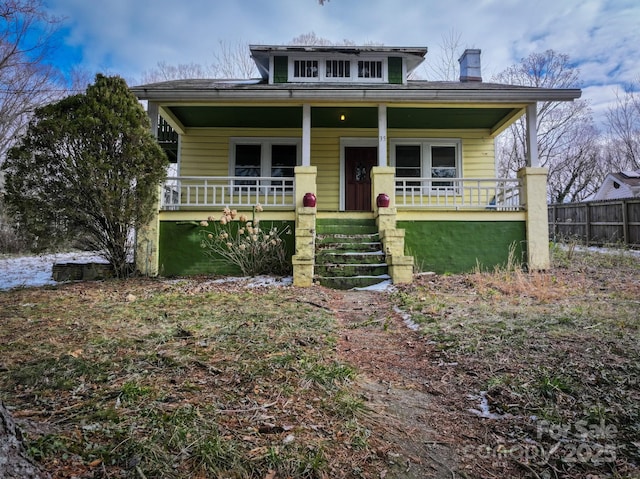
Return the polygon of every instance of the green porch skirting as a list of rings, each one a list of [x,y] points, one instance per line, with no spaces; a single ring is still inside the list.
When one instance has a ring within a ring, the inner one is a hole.
[[[183,276],[207,274],[212,275],[240,275],[240,270],[236,267],[227,263],[221,259],[212,258],[206,255],[200,245],[204,228],[184,221],[161,221],[159,231],[159,275],[164,276]],[[263,229],[276,226],[280,231],[288,225],[293,233],[295,227],[293,221],[276,221],[262,220],[261,225]],[[294,234],[281,236],[286,244],[289,258],[293,253],[294,247]]]
[[[510,248],[515,245],[515,259],[519,262],[524,262],[526,250],[526,230],[524,221],[502,222],[474,221],[398,221],[397,228],[405,230],[405,254],[414,257],[416,267],[421,271],[432,271],[436,273],[461,273],[471,271],[479,265],[483,270],[492,269],[497,265],[505,265],[508,259]]]

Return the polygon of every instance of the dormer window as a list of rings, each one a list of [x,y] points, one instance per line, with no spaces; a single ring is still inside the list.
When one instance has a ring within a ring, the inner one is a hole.
[[[318,62],[317,60],[294,60],[294,72],[293,74],[294,78],[318,78],[319,75]]]
[[[350,70],[351,62],[347,60],[326,60],[326,78],[351,78]]]
[[[369,59],[344,59],[346,58],[336,59],[315,56],[315,59],[307,57],[289,58],[289,77],[292,81],[305,82],[385,82],[387,78],[387,61],[379,58]]]
[[[382,61],[358,61],[358,78],[375,79],[383,79],[383,74]]]
[[[366,84],[372,83],[383,84],[406,84],[408,76],[423,60],[427,52],[427,48],[368,46],[285,46],[251,45],[251,53],[263,79],[270,84],[295,83]]]

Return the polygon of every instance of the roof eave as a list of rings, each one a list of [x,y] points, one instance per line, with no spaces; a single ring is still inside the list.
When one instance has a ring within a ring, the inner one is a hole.
[[[303,101],[326,101],[330,100],[349,101],[429,102],[474,103],[480,102],[501,103],[531,103],[549,101],[572,101],[581,97],[581,89],[564,89],[560,90],[550,89],[525,90],[519,89],[484,90],[480,89],[474,90],[465,89],[461,90],[434,89],[420,90],[346,89],[320,89],[316,90],[289,88],[274,90],[236,89],[227,88],[202,90],[188,89],[151,89],[134,87],[130,90],[141,100],[173,102],[196,101],[209,102],[247,100],[274,101],[296,100]]]

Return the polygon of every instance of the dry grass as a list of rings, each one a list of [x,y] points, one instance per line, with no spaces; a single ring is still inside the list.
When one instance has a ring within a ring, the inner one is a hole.
[[[554,267],[552,271],[527,273],[517,268],[498,269],[493,272],[427,279],[403,289],[396,294],[396,302],[419,323],[425,340],[430,341],[442,363],[455,365],[455,378],[448,393],[460,403],[471,398],[477,403],[470,406],[481,411],[480,402],[487,401],[480,435],[483,441],[460,439],[458,450],[478,475],[483,470],[511,477],[640,477],[640,314],[640,262],[637,256],[620,253],[609,255],[554,249]]]
[[[317,477],[349,475],[352,469],[365,470],[378,460],[367,448],[365,428],[358,422],[361,401],[350,394],[348,385],[356,372],[335,358],[335,325],[327,311],[297,301],[295,289],[247,289],[239,287],[216,287],[203,282],[163,283],[150,280],[66,285],[55,288],[0,292],[1,357],[0,372],[0,396],[26,428],[29,452],[57,477],[257,477]]]
[[[640,478],[640,265],[637,257],[554,249],[554,268],[548,272],[526,273],[513,266],[486,273],[425,277],[369,304],[349,305],[343,292],[329,292],[321,288],[248,288],[201,281],[164,282],[143,280],[77,284],[0,292],[0,396],[25,428],[30,453],[57,478],[225,477],[240,478],[408,477],[389,464],[395,460],[381,449],[389,424],[375,423],[353,379],[357,373],[380,378],[400,396],[402,386],[426,397],[417,424],[410,413],[397,420],[400,432],[421,429],[454,452],[458,467],[446,467],[442,477]],[[431,471],[433,450],[413,443],[411,461]],[[421,330],[411,333],[392,310],[393,305],[410,314]],[[339,315],[351,315],[351,328],[338,324]],[[358,333],[367,333],[367,344],[353,343]],[[488,405],[483,418],[471,411]],[[406,433],[405,442],[424,434]],[[392,400],[382,392],[378,403]],[[397,443],[389,450],[404,451]]]

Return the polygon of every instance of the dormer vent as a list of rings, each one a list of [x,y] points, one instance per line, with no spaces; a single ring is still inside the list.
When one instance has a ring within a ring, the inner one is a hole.
[[[459,59],[460,67],[460,82],[482,82],[481,71],[481,63],[480,59],[481,51],[480,49],[466,49]]]

